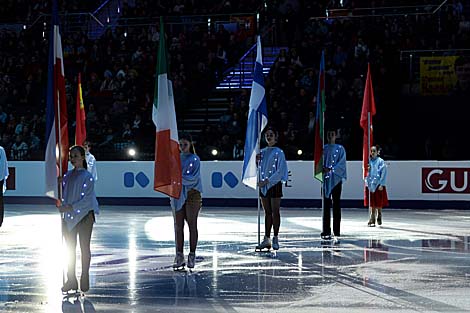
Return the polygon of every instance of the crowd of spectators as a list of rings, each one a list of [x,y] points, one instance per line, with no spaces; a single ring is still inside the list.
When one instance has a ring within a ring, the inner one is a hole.
[[[142,157],[153,152],[154,137],[154,128],[151,118],[155,81],[157,50],[160,39],[158,18],[151,25],[128,28],[120,27],[110,28],[97,40],[90,40],[84,32],[67,33],[62,35],[67,101],[69,109],[69,124],[73,129],[78,72],[82,74],[82,86],[87,115],[87,134],[94,147],[96,157],[103,159],[115,159],[126,158],[125,148],[138,145]],[[6,30],[0,31],[0,76],[0,131],[3,145],[12,160],[42,159],[44,145],[45,97],[47,79],[48,39],[42,37],[42,29],[27,29],[19,32]],[[230,32],[225,29],[223,23],[214,24],[211,33],[196,25],[188,31],[169,27],[166,31],[170,73],[173,84],[176,106],[179,114],[184,114],[188,104],[207,94],[226,68],[244,51],[249,39],[243,23],[236,31]],[[69,131],[72,137],[75,131]]]
[[[282,51],[266,79],[266,91],[270,122],[279,132],[279,143],[286,153],[288,159],[311,159],[313,154],[314,126],[319,67],[321,51],[325,49],[326,63],[326,126],[338,129],[339,139],[348,151],[348,159],[362,159],[362,130],[359,125],[367,68],[367,63],[371,65],[374,90],[378,114],[374,118],[375,141],[380,144],[387,159],[461,159],[470,157],[470,151],[457,150],[458,140],[452,127],[447,126],[440,128],[439,132],[430,132],[435,126],[436,115],[430,117],[431,100],[424,97],[408,99],[402,95],[401,87],[409,81],[409,64],[403,70],[400,60],[400,50],[444,50],[453,55],[457,54],[456,49],[470,49],[469,30],[466,25],[461,1],[453,1],[450,5],[444,6],[437,15],[407,15],[371,17],[362,18],[310,19],[326,9],[316,3],[314,7],[293,5],[284,10],[277,10],[280,31],[285,33],[285,41],[290,46]],[[201,137],[205,158],[211,158],[211,149],[221,150],[216,159],[242,159],[249,99],[248,90],[234,92],[227,112],[220,117],[219,125],[205,128]],[[455,111],[451,110],[447,113],[441,110],[439,117],[441,125],[451,125],[456,123]],[[419,106],[412,101],[420,101],[429,105],[423,109],[412,109]],[[330,1],[328,8],[339,8],[339,1]],[[411,133],[424,140],[416,142],[409,137]],[[402,121],[406,127],[397,127],[397,121]],[[354,4],[344,0],[346,6]],[[461,108],[463,103],[455,105]]]
[[[279,143],[290,159],[310,159],[313,152],[313,133],[319,63],[321,50],[326,50],[326,96],[327,102],[326,125],[339,129],[340,139],[347,149],[349,159],[360,159],[362,135],[358,122],[361,108],[367,63],[371,64],[378,113],[374,121],[374,131],[388,158],[406,158],[408,152],[403,151],[400,132],[390,130],[400,114],[396,104],[403,101],[399,96],[406,77],[402,77],[399,50],[408,50],[469,48],[470,39],[462,3],[457,0],[443,7],[437,15],[407,15],[325,19],[313,18],[324,15],[326,9],[387,5],[386,1],[359,1],[301,2],[291,1],[270,2],[262,18],[265,24],[275,24],[274,32],[279,45],[285,45],[266,79],[266,91],[270,122],[280,133]],[[91,40],[84,31],[62,35],[70,127],[73,131],[77,75],[82,72],[82,83],[87,115],[87,133],[98,159],[126,159],[125,148],[136,145],[142,153],[140,159],[151,159],[153,155],[154,129],[151,117],[155,83],[156,52],[160,39],[159,28],[156,21],[151,25],[109,28],[98,40]],[[1,144],[13,160],[43,159],[45,124],[45,92],[47,81],[48,40],[42,36],[43,28],[18,31],[0,30],[0,126]],[[229,32],[219,23],[209,32],[206,25],[196,23],[189,28],[168,27],[166,34],[169,52],[170,76],[173,82],[177,115],[182,116],[213,88],[224,72],[246,49],[252,37],[242,23],[236,31]],[[196,138],[202,159],[211,159],[211,148],[218,149],[217,159],[242,159],[250,92],[242,89],[231,94],[227,110],[216,124],[208,124]],[[204,1],[159,1],[155,3],[136,1],[123,1],[122,18],[135,18],[143,16],[226,13],[257,10],[260,1],[221,1],[211,7]],[[14,3],[30,12],[39,13],[48,8],[46,2],[8,1],[0,12],[0,17],[11,16],[6,10]],[[429,150],[429,142],[439,146],[444,140],[447,146],[454,145],[450,138],[432,138],[423,143],[422,151]],[[91,10],[76,0],[62,3],[66,10]],[[449,151],[432,157],[452,159],[461,157]],[[20,21],[30,18],[32,14],[15,16]],[[431,157],[423,152],[418,158]]]

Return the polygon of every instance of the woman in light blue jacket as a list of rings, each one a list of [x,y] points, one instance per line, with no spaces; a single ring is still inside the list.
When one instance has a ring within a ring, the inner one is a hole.
[[[188,224],[190,239],[189,237],[190,249],[187,262],[188,268],[194,268],[195,264],[196,251],[198,238],[198,234],[197,221],[199,212],[202,206],[202,200],[201,196],[202,190],[202,184],[200,172],[200,159],[195,153],[193,143],[190,135],[183,134],[180,138],[180,153],[182,172],[182,190],[179,198],[169,198],[174,216],[175,228],[176,254],[173,266],[175,270],[183,268],[186,265],[184,257],[184,225],[185,219]]]
[[[99,208],[94,189],[94,180],[91,174],[87,170],[87,163],[85,157],[85,149],[80,146],[72,146],[69,151],[69,158],[71,163],[74,168],[66,173],[62,180],[63,191],[61,205],[58,206],[58,210],[62,213],[62,232],[67,247],[68,261],[67,280],[61,289],[65,293],[73,290],[78,291],[78,283],[75,272],[76,255],[77,235],[80,241],[82,272],[80,280],[80,289],[83,293],[89,290],[89,272],[91,257],[90,245],[93,226],[95,219],[95,214],[99,214]]]
[[[387,167],[384,160],[379,157],[380,149],[376,144],[375,146],[371,146],[370,153],[370,160],[368,168],[368,174],[365,178],[365,187],[364,203],[367,208],[368,205],[370,215],[368,223],[368,227],[374,227],[376,223],[381,226],[382,222],[382,209],[384,206],[388,206],[388,197],[386,189]],[[369,202],[369,196],[370,198],[370,205]]]
[[[259,182],[261,202],[265,213],[265,235],[263,240],[260,245],[256,247],[256,250],[269,249],[272,247],[275,251],[279,249],[278,235],[280,226],[280,209],[281,199],[283,195],[282,190],[282,184],[288,180],[288,171],[287,164],[284,153],[280,148],[276,147],[278,137],[278,133],[269,126],[265,132],[265,139],[268,145],[261,150],[259,160]],[[272,227],[274,235],[272,241],[270,239],[271,229]]]

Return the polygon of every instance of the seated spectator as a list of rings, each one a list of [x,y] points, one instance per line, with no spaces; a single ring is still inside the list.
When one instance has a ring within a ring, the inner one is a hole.
[[[11,147],[10,154],[11,161],[12,160],[27,160],[29,157],[29,153],[28,146],[23,140],[22,136],[20,135],[16,135],[15,137],[15,141]]]

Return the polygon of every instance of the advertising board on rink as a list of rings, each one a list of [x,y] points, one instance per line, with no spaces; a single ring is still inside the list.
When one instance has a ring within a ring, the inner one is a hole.
[[[470,161],[387,161],[388,167],[387,191],[393,207],[393,201],[469,201],[470,210]],[[153,190],[154,161],[97,161],[99,179],[96,183],[95,190],[98,197],[102,199],[137,199],[166,198],[166,196]],[[201,166],[201,172],[204,192],[203,199],[222,199],[227,200],[227,205],[237,205],[238,199],[256,199],[257,192],[247,187],[241,182],[242,166],[242,161],[202,161]],[[15,175],[9,177],[15,181],[9,182],[9,186],[15,186],[14,190],[7,190],[5,194],[6,200],[16,198],[15,203],[31,197],[44,197],[45,172],[44,162],[36,161],[13,161],[8,164],[14,171]],[[290,173],[288,187],[284,188],[284,198],[290,201],[302,200],[303,206],[318,206],[321,194],[319,181],[313,178],[313,161],[288,161],[288,166]],[[363,199],[364,187],[362,177],[362,161],[347,161],[347,181],[343,184],[342,200],[354,200],[358,203]]]

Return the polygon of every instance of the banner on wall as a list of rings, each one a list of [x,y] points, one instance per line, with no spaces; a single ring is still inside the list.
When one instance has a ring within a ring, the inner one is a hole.
[[[422,95],[446,95],[452,92],[458,82],[455,67],[455,62],[458,57],[456,56],[438,56],[434,57],[420,57],[420,91]]]

